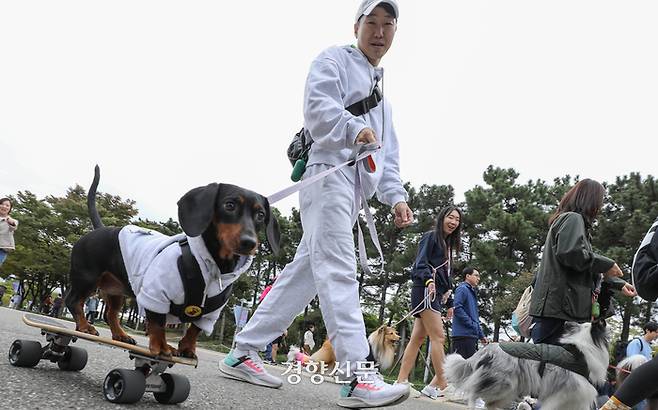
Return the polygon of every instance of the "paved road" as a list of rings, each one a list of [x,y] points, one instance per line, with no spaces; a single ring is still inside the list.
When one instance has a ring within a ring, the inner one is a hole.
[[[88,365],[80,372],[61,372],[57,365],[48,361],[42,361],[34,368],[22,368],[11,366],[7,359],[7,352],[14,339],[38,340],[45,345],[45,340],[38,329],[24,325],[21,320],[22,313],[0,306],[0,344],[4,352],[0,364],[0,379],[2,399],[8,409],[44,409],[63,408],[86,409],[108,409],[137,408],[133,405],[115,405],[104,400],[102,393],[102,383],[107,372],[115,368],[133,368],[127,354],[122,350],[85,341],[78,341],[75,345],[85,348],[89,354]],[[177,406],[189,409],[288,409],[292,408],[315,409],[341,409],[334,403],[338,396],[339,386],[328,382],[314,386],[307,377],[303,377],[301,383],[296,385],[286,384],[280,389],[263,388],[221,377],[218,368],[218,361],[223,358],[223,354],[199,348],[199,368],[177,365],[168,371],[188,376],[192,386],[188,400]],[[443,403],[425,398],[414,398],[390,409],[457,410],[465,407],[450,403]],[[163,408],[148,392],[138,404],[138,408]],[[286,369],[282,366],[268,367],[272,372],[280,374]],[[147,339],[137,335],[138,343],[144,345]],[[110,335],[106,329],[100,329],[102,336]]]

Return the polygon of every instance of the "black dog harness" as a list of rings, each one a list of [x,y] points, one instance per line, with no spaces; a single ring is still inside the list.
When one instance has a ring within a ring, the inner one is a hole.
[[[184,323],[194,321],[203,315],[207,314],[216,310],[223,306],[227,302],[232,290],[232,284],[229,284],[220,294],[210,297],[204,299],[206,284],[199,266],[196,260],[192,254],[187,239],[179,240],[179,245],[181,249],[181,255],[177,261],[177,267],[184,287],[185,300],[183,304],[177,304],[171,303],[169,313],[178,317],[180,321]]]

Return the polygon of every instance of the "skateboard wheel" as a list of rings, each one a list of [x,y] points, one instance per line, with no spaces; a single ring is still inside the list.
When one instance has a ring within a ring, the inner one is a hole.
[[[103,383],[103,393],[105,398],[109,401],[115,403],[134,403],[140,400],[144,393],[146,381],[143,373],[137,370],[121,369],[114,369],[107,374]]]
[[[22,340],[15,340],[12,344],[9,351],[8,358],[11,365],[22,367],[32,367],[36,366],[42,357],[42,349],[41,345],[38,341]]]
[[[88,357],[87,351],[84,349],[72,346],[67,346],[65,350],[65,354],[57,363],[60,369],[66,371],[77,371],[81,370],[85,367],[87,363]]]
[[[166,404],[174,404],[183,402],[188,398],[190,391],[190,381],[184,376],[176,374],[162,373],[161,377],[166,387],[166,392],[154,392],[154,397],[159,403]]]

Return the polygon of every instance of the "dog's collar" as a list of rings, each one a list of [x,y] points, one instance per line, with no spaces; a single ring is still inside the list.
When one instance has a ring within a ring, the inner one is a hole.
[[[253,260],[253,256],[239,256],[236,266],[232,272],[222,273],[206,246],[202,236],[190,237],[188,235],[187,240],[190,246],[190,250],[197,261],[198,262],[205,280],[214,280],[219,283],[220,291],[236,280],[243,273],[248,270]]]

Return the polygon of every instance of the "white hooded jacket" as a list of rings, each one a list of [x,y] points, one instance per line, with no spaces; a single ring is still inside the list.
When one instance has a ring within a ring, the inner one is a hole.
[[[155,231],[132,225],[128,225],[121,229],[119,236],[119,244],[132,289],[136,296],[141,315],[144,315],[144,308],[159,314],[167,314],[167,323],[180,323],[178,317],[168,314],[171,303],[182,304],[186,301],[183,284],[176,262],[182,253],[178,242],[186,237],[185,233],[170,237]],[[204,279],[208,298],[219,294],[251,266],[253,257],[241,256],[234,272],[222,274],[205,246],[202,237],[187,237],[191,252],[198,263]],[[193,323],[209,335],[224,306],[214,311],[202,316]]]
[[[335,46],[325,50],[313,61],[307,78],[304,99],[304,127],[314,142],[309,153],[308,165],[321,164],[338,165],[348,160],[353,150],[355,139],[361,130],[368,127],[373,129],[382,149],[373,155],[376,165],[376,173],[361,172],[364,191],[369,199],[376,191],[379,201],[391,205],[407,200],[407,194],[403,187],[399,172],[399,147],[397,137],[392,124],[392,111],[389,103],[385,98],[374,108],[364,115],[356,117],[347,111],[346,107],[369,96],[372,92],[378,80],[383,78],[383,68],[372,66],[365,56],[358,48],[351,46]],[[349,167],[341,170],[350,181],[354,182],[354,167]]]

